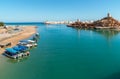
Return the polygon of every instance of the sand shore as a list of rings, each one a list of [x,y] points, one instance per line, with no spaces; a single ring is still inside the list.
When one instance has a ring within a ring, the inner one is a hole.
[[[0,43],[6,43],[11,42],[12,43],[11,47],[15,46],[20,40],[26,39],[30,37],[31,36],[36,33],[36,29],[35,26],[29,26],[25,27],[22,27],[22,31],[18,32],[13,35],[10,36],[12,37],[6,38],[5,39],[0,41]],[[0,54],[4,53],[5,49],[6,48],[0,48]],[[5,29],[5,31],[6,31],[6,30]],[[3,32],[4,32],[4,31],[3,30]],[[4,34],[3,33],[3,35],[4,35]]]

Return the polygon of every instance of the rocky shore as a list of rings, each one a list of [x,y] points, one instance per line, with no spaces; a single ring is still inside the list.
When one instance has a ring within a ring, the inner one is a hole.
[[[112,17],[108,12],[107,17],[105,17],[100,20],[95,21],[91,22],[83,22],[79,21],[79,20],[75,22],[68,25],[66,26],[70,27],[81,28],[96,29],[120,29],[120,22]]]

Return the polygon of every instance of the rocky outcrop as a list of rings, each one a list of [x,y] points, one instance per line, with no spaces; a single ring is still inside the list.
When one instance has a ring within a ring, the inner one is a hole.
[[[91,22],[84,22],[78,21],[74,23],[67,25],[71,27],[84,28],[92,28],[90,29],[95,28],[106,28],[115,29],[120,28],[120,22],[112,17],[111,17],[109,13],[108,13],[107,17],[105,17],[100,20],[95,21]]]

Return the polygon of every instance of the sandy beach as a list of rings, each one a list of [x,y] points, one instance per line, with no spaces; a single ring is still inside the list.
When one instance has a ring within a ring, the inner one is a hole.
[[[22,29],[22,31],[14,33],[15,34],[9,34],[9,33],[6,35],[6,33],[3,33],[7,31],[4,29],[1,30],[0,34],[4,36],[6,36],[4,35],[9,36],[8,38],[3,37],[5,38],[0,38],[0,39],[4,39],[0,41],[0,43],[6,43],[11,42],[12,43],[11,47],[15,46],[19,41],[30,37],[31,36],[36,33],[36,27],[34,26],[29,26],[25,27],[21,27]],[[0,54],[4,53],[5,49],[6,48],[0,48]]]

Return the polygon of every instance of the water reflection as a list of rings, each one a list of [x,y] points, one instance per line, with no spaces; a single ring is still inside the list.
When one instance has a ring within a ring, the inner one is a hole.
[[[7,61],[7,62],[15,64],[16,63],[24,62],[25,61],[29,59],[29,57],[30,56],[19,59],[10,59],[10,57]]]
[[[109,39],[115,36],[120,33],[119,31],[113,30],[93,30],[96,32],[104,36]]]
[[[1,56],[3,58],[4,56],[7,60],[6,61],[10,63],[14,63],[12,64],[22,62],[26,61],[29,57],[29,56],[18,58],[20,59],[13,59],[9,57],[6,56],[4,52]]]
[[[108,29],[105,30],[101,29],[103,30],[97,29],[99,30],[95,30],[83,29],[76,29],[78,33],[78,37],[80,37],[80,33],[82,30],[87,31],[89,32],[91,37],[93,37],[93,32],[97,33],[107,38],[108,39],[110,39],[115,36],[119,34],[120,32],[120,31],[114,30],[108,30],[110,29],[106,30]]]

